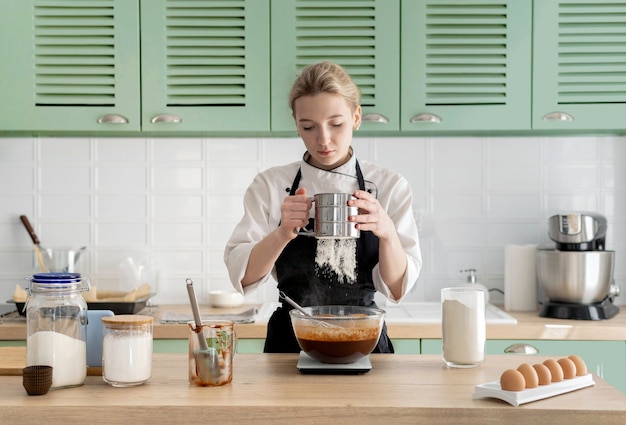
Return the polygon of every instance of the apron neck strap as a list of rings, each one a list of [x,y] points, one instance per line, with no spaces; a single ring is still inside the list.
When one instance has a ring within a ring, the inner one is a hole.
[[[365,190],[365,183],[363,175],[358,160],[355,159],[356,176],[360,190]],[[300,182],[302,176],[301,167],[300,167],[295,177],[290,190],[290,196],[294,195],[299,186]]]

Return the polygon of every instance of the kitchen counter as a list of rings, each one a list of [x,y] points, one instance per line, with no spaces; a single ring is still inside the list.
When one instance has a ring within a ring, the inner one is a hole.
[[[506,312],[517,320],[517,324],[487,324],[487,339],[525,339],[548,340],[583,340],[626,341],[626,314],[623,306],[617,316],[608,320],[593,321],[554,319],[539,317],[537,312]],[[162,305],[157,308],[148,309],[147,313],[155,315],[154,334],[154,339],[186,339],[188,330],[187,325],[177,324],[161,324],[160,319],[164,312],[191,313],[188,305]],[[388,334],[393,339],[432,339],[441,338],[441,325],[437,323],[404,323],[388,323]],[[25,319],[7,320],[0,319],[0,340],[24,340],[26,336]],[[239,338],[254,338],[263,339],[266,335],[266,322],[258,322],[247,324],[236,324],[236,330]],[[245,305],[237,308],[217,309],[201,306],[201,313],[206,318],[212,314],[236,314],[247,310],[252,307],[261,307],[252,305]]]
[[[505,369],[518,367],[521,358],[506,355],[490,356],[482,366],[474,369],[446,369],[438,355],[372,355],[372,370],[362,375],[316,375],[302,374],[296,370],[297,354],[240,354],[235,357],[233,382],[223,387],[198,387],[187,384],[187,354],[155,354],[153,361],[153,376],[147,384],[129,388],[112,388],[96,376],[88,376],[85,386],[51,391],[45,396],[28,396],[22,386],[20,376],[0,376],[0,416],[15,425],[95,424],[132,423],[168,424],[173,423],[198,424],[215,423],[222,424],[309,424],[342,423],[377,424],[390,422],[396,424],[461,424],[465,423],[498,424],[508,423],[517,425],[542,423],[559,424],[585,423],[626,424],[626,396],[594,375],[595,386],[515,407],[496,399],[472,399],[475,385],[496,380]]]

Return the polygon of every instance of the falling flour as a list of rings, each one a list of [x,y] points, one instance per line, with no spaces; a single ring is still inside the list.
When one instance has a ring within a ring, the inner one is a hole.
[[[338,239],[332,238],[317,238],[317,245],[316,256],[315,260],[318,268],[323,271],[326,267],[336,274],[340,283],[346,282],[352,284],[356,282],[356,243],[357,239],[353,238],[342,238]]]

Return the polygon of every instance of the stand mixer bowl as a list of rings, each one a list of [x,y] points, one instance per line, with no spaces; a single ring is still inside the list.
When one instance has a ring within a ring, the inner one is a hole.
[[[613,275],[614,251],[575,251],[537,250],[537,272],[538,282],[543,288],[550,301],[557,302],[583,304],[592,304],[601,302],[610,295]]]

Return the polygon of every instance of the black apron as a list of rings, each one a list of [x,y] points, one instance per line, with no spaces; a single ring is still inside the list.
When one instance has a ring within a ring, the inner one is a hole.
[[[302,306],[323,305],[353,305],[377,308],[374,301],[375,289],[372,277],[372,271],[379,259],[379,238],[369,231],[361,231],[356,245],[357,269],[356,282],[340,282],[336,273],[329,268],[320,269],[316,264],[317,238],[300,234],[288,243],[275,264],[279,289]],[[294,308],[285,302],[280,306],[269,319],[264,349],[265,353],[299,353],[300,349],[294,334],[288,311]],[[383,324],[382,332],[374,352],[385,353],[394,353],[393,346],[387,334],[386,324]],[[360,190],[366,190],[363,176],[357,160],[356,173]],[[299,169],[290,190],[290,195],[294,195],[299,186],[302,173]],[[314,219],[309,219],[308,229],[314,229]]]

